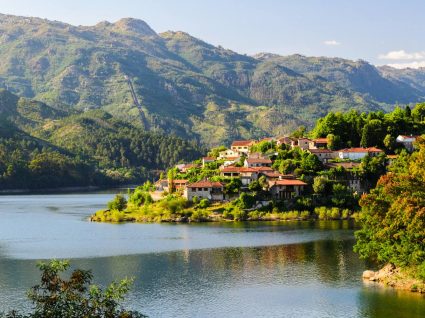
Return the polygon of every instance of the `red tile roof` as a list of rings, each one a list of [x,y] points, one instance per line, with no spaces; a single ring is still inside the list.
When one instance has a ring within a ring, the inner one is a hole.
[[[380,149],[375,147],[364,148],[362,147],[359,147],[355,148],[346,148],[338,151],[341,152],[357,152],[355,153],[364,152],[384,152]]]
[[[313,154],[316,153],[332,153],[334,152],[328,149],[308,149],[309,152]]]
[[[269,186],[272,187],[277,185],[280,186],[289,186],[293,185],[304,186],[308,184],[300,180],[294,179],[281,179],[283,180],[269,181]]]
[[[328,141],[328,139],[326,138],[319,138],[312,140],[316,143],[327,143]]]
[[[232,147],[249,146],[253,144],[255,142],[251,140],[240,140],[238,141],[233,141],[233,142],[231,146]]]
[[[205,180],[197,182],[187,185],[188,188],[222,188],[223,186],[223,184],[219,182],[213,182],[208,180]]]
[[[185,184],[189,181],[188,180],[182,179],[176,179],[178,180],[173,180],[173,184]]]
[[[251,167],[251,169],[255,169],[254,170],[259,172],[266,171],[274,171],[273,168],[269,167]]]
[[[213,157],[203,157],[202,159],[205,161],[215,161],[215,158]]]
[[[221,172],[236,173],[251,172],[255,172],[258,171],[253,168],[241,167],[229,166],[221,169]]]

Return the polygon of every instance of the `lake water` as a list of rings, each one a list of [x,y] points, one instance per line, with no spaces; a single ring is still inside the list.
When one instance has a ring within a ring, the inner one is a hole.
[[[151,317],[386,317],[425,317],[425,298],[421,295],[363,284],[361,274],[368,266],[353,253],[353,224],[349,222],[317,222],[194,224],[104,224],[87,222],[88,216],[112,198],[114,194],[105,193],[0,196],[0,312],[13,308],[29,308],[25,298],[25,291],[38,281],[39,273],[35,266],[38,259],[70,258],[74,267],[92,269],[97,283],[104,285],[111,281],[134,276],[135,283],[126,303],[127,307],[139,310]]]

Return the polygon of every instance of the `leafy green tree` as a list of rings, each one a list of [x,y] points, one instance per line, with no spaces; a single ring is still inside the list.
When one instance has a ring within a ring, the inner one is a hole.
[[[424,122],[425,120],[425,103],[420,103],[415,106],[415,107],[412,111],[412,117],[413,117],[415,121],[420,122]]]
[[[314,178],[313,185],[313,190],[315,194],[319,194],[322,195],[328,192],[329,190],[329,186],[330,182],[328,178],[325,176],[318,176]]]
[[[127,201],[123,195],[119,194],[117,194],[114,198],[113,200],[109,201],[107,205],[108,207],[108,209],[113,210],[123,211],[127,206]]]
[[[53,260],[49,263],[40,263],[38,266],[41,272],[41,282],[29,290],[28,297],[34,305],[33,312],[26,314],[22,314],[16,311],[12,312],[2,317],[19,318],[129,318],[140,318],[145,316],[140,313],[123,309],[120,304],[124,299],[125,294],[127,294],[133,280],[125,279],[120,282],[111,284],[104,290],[97,286],[91,284],[93,277],[92,273],[89,271],[78,269],[72,272],[69,280],[63,279],[61,274],[70,268],[69,262]]]
[[[328,143],[327,141],[327,148],[331,150],[336,150],[340,148],[341,146],[341,139],[339,135],[329,134],[327,136]]]
[[[383,142],[385,147],[389,150],[392,151],[395,149],[396,145],[396,139],[391,134],[387,134],[385,137]]]
[[[419,151],[413,154],[411,160],[407,160],[407,169],[398,169],[381,177],[375,189],[361,198],[360,203],[362,210],[359,219],[362,228],[355,233],[356,243],[354,249],[361,257],[374,259],[382,263],[391,263],[401,267],[408,267],[412,266],[417,268],[416,273],[425,281],[425,156],[425,139],[419,139],[418,143]]]

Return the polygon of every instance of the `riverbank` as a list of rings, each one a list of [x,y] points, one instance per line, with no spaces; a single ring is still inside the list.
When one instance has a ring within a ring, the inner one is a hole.
[[[369,270],[363,272],[363,279],[368,282],[374,282],[385,286],[389,286],[395,288],[395,289],[406,290],[413,292],[425,293],[425,284],[424,280],[417,278],[415,274],[418,270],[416,268],[412,267],[404,269],[397,267],[391,264],[387,264],[386,266],[376,272]]]
[[[321,207],[314,208],[314,211],[300,211],[296,210],[288,211],[280,211],[276,209],[269,210],[265,209],[251,210],[244,210],[236,206],[232,202],[226,203],[217,203],[205,207],[193,206],[182,208],[175,202],[161,201],[139,207],[134,207],[130,206],[126,209],[122,211],[110,209],[99,210],[90,217],[90,221],[95,222],[118,223],[132,222],[135,223],[159,223],[163,222],[176,223],[205,222],[223,222],[246,221],[281,221],[296,220],[300,221],[311,220],[340,220],[353,219],[356,214],[346,209]]]

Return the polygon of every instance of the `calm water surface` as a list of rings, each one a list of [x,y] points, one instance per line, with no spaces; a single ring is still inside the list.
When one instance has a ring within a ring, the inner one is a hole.
[[[135,284],[126,306],[142,311],[152,317],[392,317],[425,317],[425,297],[418,295],[365,284],[360,279],[362,271],[367,267],[353,252],[353,225],[348,222],[316,222],[199,224],[191,225],[151,224],[125,224],[121,225],[90,223],[86,218],[113,197],[113,193],[84,193],[80,194],[30,195],[0,196],[0,311],[12,308],[28,308],[25,298],[25,291],[38,280],[39,274],[34,265],[38,259],[69,258],[74,266],[93,270],[97,283],[102,284],[125,277],[135,277]]]

